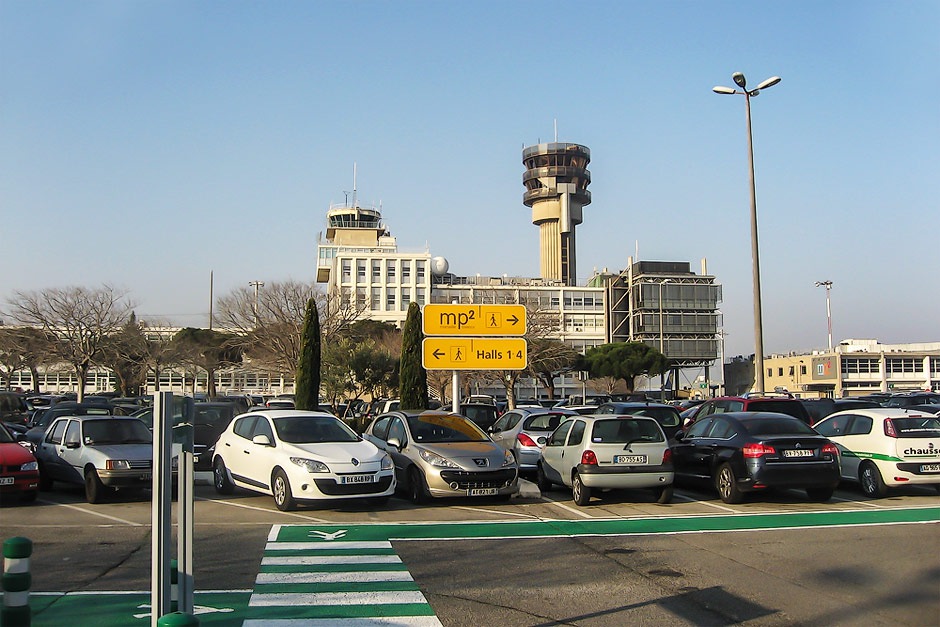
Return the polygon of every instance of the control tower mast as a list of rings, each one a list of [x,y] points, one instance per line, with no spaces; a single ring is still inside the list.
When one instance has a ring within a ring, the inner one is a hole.
[[[590,149],[575,143],[541,143],[523,149],[523,162],[526,168],[522,179],[526,189],[523,200],[524,204],[532,209],[532,223],[540,227],[540,272],[543,279],[561,281],[564,285],[577,286],[575,232],[575,227],[582,222],[582,207],[591,203],[591,194],[587,188],[591,180],[587,166],[590,161]]]

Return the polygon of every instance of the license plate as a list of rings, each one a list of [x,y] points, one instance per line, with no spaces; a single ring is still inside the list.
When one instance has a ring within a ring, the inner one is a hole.
[[[342,484],[353,484],[370,483],[374,481],[374,475],[348,475],[342,476]]]
[[[791,449],[789,450],[783,450],[782,452],[784,457],[796,458],[809,457],[814,457],[814,451],[810,449]]]
[[[0,485],[13,485],[14,483],[14,477],[0,477]]]
[[[152,473],[143,473],[139,476],[141,480],[146,480],[148,481],[152,479]]]
[[[619,456],[614,456],[613,462],[616,464],[647,464],[647,455],[621,455]]]
[[[498,495],[498,488],[480,488],[478,489],[469,489],[469,496],[493,496]]]
[[[940,472],[940,464],[923,464],[921,467],[921,472]]]

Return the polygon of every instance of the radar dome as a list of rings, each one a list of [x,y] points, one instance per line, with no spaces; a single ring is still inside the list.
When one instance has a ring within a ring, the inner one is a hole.
[[[449,268],[449,264],[447,260],[443,257],[438,256],[431,259],[431,271],[434,276],[442,276],[447,273]]]

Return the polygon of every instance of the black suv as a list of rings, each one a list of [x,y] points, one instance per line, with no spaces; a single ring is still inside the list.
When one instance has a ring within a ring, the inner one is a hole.
[[[925,392],[921,393],[897,394],[890,396],[884,403],[884,407],[906,407],[912,405],[940,405],[940,394],[932,392]]]

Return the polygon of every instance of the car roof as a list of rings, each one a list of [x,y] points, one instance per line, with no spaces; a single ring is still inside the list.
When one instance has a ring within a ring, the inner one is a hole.
[[[771,418],[777,419],[784,418],[795,420],[805,425],[806,423],[798,418],[791,415],[778,412],[755,411],[755,412],[736,411],[734,412],[727,412],[709,415],[702,418],[704,420],[715,418],[730,418],[742,422],[746,422],[766,419]]]
[[[255,416],[260,415],[267,416],[273,419],[287,417],[310,416],[337,418],[336,416],[327,412],[320,410],[275,409],[262,409],[244,414],[241,416]]]
[[[933,416],[935,415],[923,410],[915,410],[908,407],[881,407],[877,408],[868,408],[848,409],[828,415],[824,420],[828,420],[834,417],[846,415],[863,415],[874,418],[886,418],[918,416]]]
[[[629,401],[611,401],[603,404],[604,405],[609,406],[629,408],[656,407],[664,407],[678,410],[675,406],[663,403],[657,402]]]

